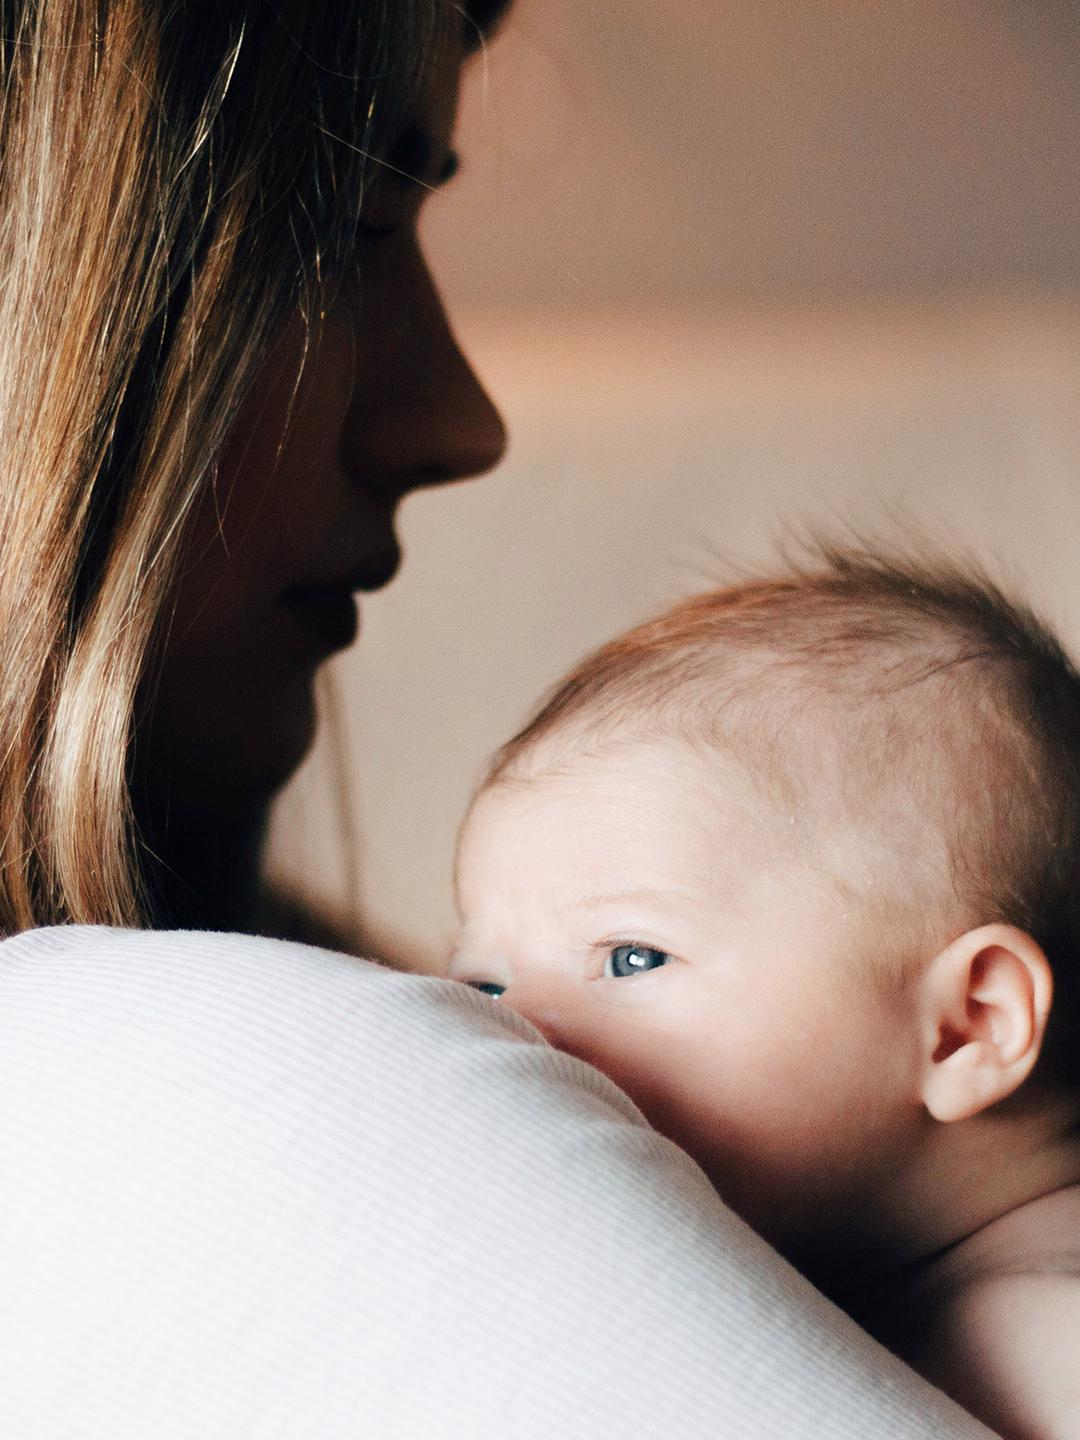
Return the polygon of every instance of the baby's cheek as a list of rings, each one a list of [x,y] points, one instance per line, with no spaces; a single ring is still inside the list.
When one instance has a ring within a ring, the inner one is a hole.
[[[619,1007],[593,1019],[592,1025],[567,1026],[555,1044],[598,1068],[631,1097],[654,1126],[670,1134],[672,1124],[686,1130],[688,1091],[702,1097],[692,1067],[688,1068],[679,1035],[648,1011]],[[701,1115],[701,1126],[707,1126],[708,1115]]]
[[[636,1013],[628,1005],[611,1014],[605,1027],[566,1045],[608,1075],[635,1101],[654,1127],[685,1149],[715,1180],[733,1168],[744,1169],[748,1156],[777,1139],[777,1109],[783,1111],[791,1101],[786,1077],[770,1072],[757,1056],[743,1054],[734,1037],[725,1034],[724,1027],[704,1012],[692,1016],[658,1006]]]
[[[519,991],[517,1008],[541,1029],[550,1043],[601,1070],[632,1099],[656,1128],[677,1142],[706,1168],[728,1149],[724,1139],[742,1128],[732,1123],[731,1108],[738,1108],[730,1077],[724,1078],[729,1066],[723,1030],[697,990],[689,991],[685,975],[663,973],[596,985],[585,993],[562,994],[556,985],[527,995]]]

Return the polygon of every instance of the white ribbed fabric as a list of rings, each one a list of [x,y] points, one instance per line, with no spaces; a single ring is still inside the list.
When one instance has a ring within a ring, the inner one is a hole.
[[[526,1024],[466,987],[404,975],[299,945],[209,934],[128,932],[75,928],[34,931],[0,944],[0,1434],[7,1440],[339,1440],[550,1440],[675,1437],[745,1440],[964,1440],[987,1433],[867,1339],[722,1206],[694,1164],[647,1128],[631,1104],[598,1073],[547,1048]]]

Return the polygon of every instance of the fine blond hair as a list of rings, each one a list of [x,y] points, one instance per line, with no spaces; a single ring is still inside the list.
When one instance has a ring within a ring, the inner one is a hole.
[[[372,161],[405,117],[442,24],[482,24],[500,8],[494,1],[464,10],[446,0],[374,0],[344,7],[301,0],[13,0],[1,0],[3,106],[0,118],[0,445],[4,472],[0,510],[0,932],[65,921],[134,925],[148,921],[130,796],[130,744],[139,689],[161,634],[188,518],[215,474],[215,461],[241,399],[276,337],[298,306],[315,326],[356,255],[361,201]]]
[[[675,740],[728,757],[772,804],[777,844],[786,844],[787,820],[797,826],[810,862],[828,867],[841,850],[855,863],[834,876],[849,901],[886,921],[874,933],[898,937],[895,954],[879,938],[882,976],[894,978],[969,927],[1000,920],[1022,926],[1044,947],[1055,973],[1056,1001],[1047,1045],[1078,1082],[1080,1071],[1069,1040],[1080,1011],[1080,674],[1051,629],[972,564],[823,543],[783,572],[693,597],[590,654],[557,685],[525,728],[494,756],[484,786],[524,783],[608,746]],[[830,831],[858,842],[831,848]]]

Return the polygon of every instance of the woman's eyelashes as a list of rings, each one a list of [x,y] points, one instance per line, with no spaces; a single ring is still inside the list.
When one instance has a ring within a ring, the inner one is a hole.
[[[659,948],[637,943],[627,942],[612,947],[605,957],[603,974],[606,979],[624,978],[649,972],[674,962],[675,957]]]
[[[359,232],[365,240],[377,242],[391,238],[417,222],[420,208],[424,196],[422,192],[410,193],[402,185],[381,186],[362,207],[359,219]]]
[[[364,239],[373,242],[383,241],[391,238],[399,233],[402,227],[402,222],[379,224],[362,222],[360,226],[360,232]]]

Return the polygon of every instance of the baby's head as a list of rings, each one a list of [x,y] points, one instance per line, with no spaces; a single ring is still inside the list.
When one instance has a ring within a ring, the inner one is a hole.
[[[499,752],[462,828],[456,875],[462,928],[452,974],[494,988],[561,1047],[607,1071],[654,1123],[692,1153],[734,1207],[809,1269],[827,1271],[836,1252],[891,1247],[898,1256],[948,1242],[957,1226],[984,1223],[1003,1196],[984,1193],[982,1162],[990,1113],[996,1166],[1044,1165],[1080,1085],[1071,1031],[1080,992],[1080,679],[1050,632],[976,573],[829,550],[818,566],[696,597],[603,647],[562,682],[526,729]],[[957,1166],[971,1182],[957,1194]]]

